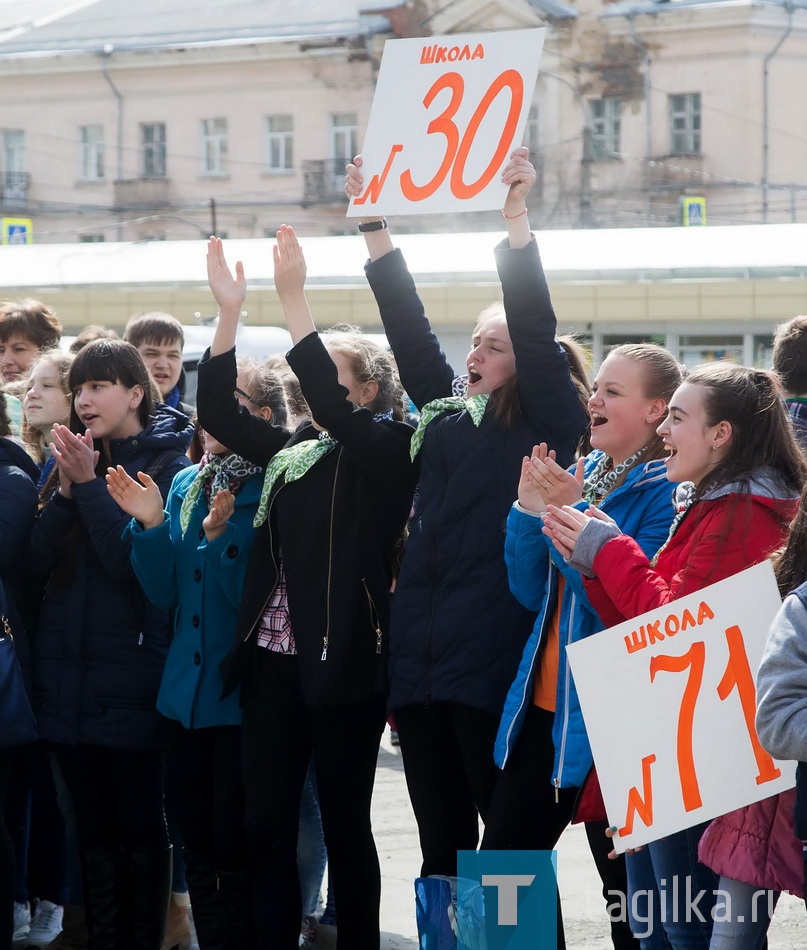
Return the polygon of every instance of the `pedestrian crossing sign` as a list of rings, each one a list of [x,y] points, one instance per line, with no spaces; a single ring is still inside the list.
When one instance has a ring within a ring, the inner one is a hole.
[[[706,199],[702,197],[682,197],[682,206],[683,226],[688,227],[698,227],[706,225]]]
[[[33,243],[33,224],[32,219],[24,218],[6,218],[0,219],[0,243],[4,245],[13,244],[29,244]]]

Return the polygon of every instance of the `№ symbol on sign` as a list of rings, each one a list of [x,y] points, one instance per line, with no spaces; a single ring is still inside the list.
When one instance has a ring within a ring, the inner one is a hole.
[[[706,645],[704,641],[694,641],[686,653],[679,656],[660,654],[650,659],[650,678],[653,683],[658,672],[680,672],[689,671],[679,711],[676,747],[677,762],[684,809],[689,812],[699,808],[702,802],[694,759],[693,738],[695,707],[702,683],[706,659]],[[741,630],[736,624],[725,630],[729,656],[724,673],[716,688],[720,701],[725,701],[736,688],[743,713],[744,721],[757,766],[756,784],[761,785],[779,778],[782,772],[759,742],[754,723],[756,700],[755,686]],[[642,793],[635,786],[629,790],[625,823],[619,831],[620,836],[631,835],[636,814],[648,828],[653,822],[651,765],[657,760],[655,754],[642,758]]]
[[[415,202],[431,197],[440,187],[451,171],[449,183],[452,194],[459,199],[468,199],[477,195],[489,185],[508,154],[522,108],[524,93],[523,79],[516,70],[510,69],[499,74],[490,85],[473,114],[461,139],[459,129],[453,120],[462,103],[465,87],[463,77],[455,72],[444,73],[430,88],[423,99],[424,108],[428,110],[439,93],[446,89],[451,90],[451,97],[444,111],[429,123],[426,134],[442,134],[446,139],[446,152],[434,177],[424,185],[416,185],[408,168],[400,176],[401,191],[408,200]],[[495,99],[507,88],[510,92],[510,108],[495,151],[488,165],[476,181],[468,184],[464,180],[465,167],[478,129]],[[402,144],[394,144],[391,149],[381,174],[373,176],[363,194],[354,200],[355,205],[378,202],[396,155],[404,150]]]

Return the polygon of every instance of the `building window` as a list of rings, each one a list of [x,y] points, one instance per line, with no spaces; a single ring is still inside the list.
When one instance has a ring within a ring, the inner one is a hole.
[[[79,243],[101,243],[105,242],[105,238],[104,234],[96,233],[84,233],[79,235]]]
[[[24,132],[20,130],[6,130],[2,132],[3,162],[3,171],[7,177],[24,174],[25,168],[24,154],[25,150],[24,139]]]
[[[358,152],[358,126],[356,113],[339,113],[331,114],[331,156],[335,163],[348,164]]]
[[[522,145],[529,149],[529,158],[534,163],[538,155],[540,146],[539,131],[539,116],[538,105],[532,104],[529,110],[525,126],[523,141]]]
[[[701,97],[700,93],[670,95],[669,99],[670,130],[671,140],[670,153],[679,155],[694,154],[699,154],[701,150]]]
[[[720,334],[718,335],[683,335],[679,337],[679,352],[678,357],[683,365],[690,368],[706,363],[723,360],[742,364],[744,360],[744,341],[742,335]]]
[[[167,173],[166,152],[166,127],[164,123],[141,124],[142,174],[143,178],[165,178]]]
[[[227,118],[222,118],[202,120],[202,170],[205,175],[219,176],[227,174],[228,149],[227,134]]]
[[[103,179],[105,175],[104,168],[104,131],[101,125],[80,126],[79,132],[80,136],[79,173],[80,178],[85,181],[95,181]]]
[[[605,158],[617,156],[621,149],[621,100],[617,98],[604,98],[591,101],[592,131],[592,142],[594,158]]]
[[[267,171],[280,173],[293,171],[293,115],[275,115],[267,117]]]

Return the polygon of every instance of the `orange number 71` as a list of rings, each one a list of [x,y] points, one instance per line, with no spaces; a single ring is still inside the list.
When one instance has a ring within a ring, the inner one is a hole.
[[[700,807],[702,803],[693,755],[693,731],[695,706],[702,682],[706,651],[704,641],[695,641],[684,655],[679,656],[657,655],[650,659],[650,677],[652,682],[659,671],[682,672],[689,668],[689,675],[685,686],[679,711],[676,748],[683,803],[688,812]],[[758,785],[773,780],[782,774],[760,743],[754,725],[756,699],[755,686],[740,628],[734,624],[725,631],[729,654],[727,665],[717,688],[718,697],[725,701],[736,687],[742,709],[745,725],[755,758],[758,772],[755,780]]]

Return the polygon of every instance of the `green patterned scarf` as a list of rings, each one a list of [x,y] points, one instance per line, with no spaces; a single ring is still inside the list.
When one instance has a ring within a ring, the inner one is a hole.
[[[221,489],[228,489],[236,493],[244,482],[261,469],[234,453],[230,453],[224,456],[206,454],[202,457],[196,476],[190,485],[181,505],[179,519],[183,539],[190,522],[192,511],[203,489],[208,497],[208,505],[212,504],[213,498]]]
[[[286,483],[298,480],[321,458],[330,452],[338,443],[323,431],[318,438],[302,441],[279,451],[272,459],[266,469],[263,487],[256,515],[253,522],[254,527],[258,527],[266,521],[268,515],[269,499],[273,486],[280,476],[284,474]]]
[[[419,422],[416,430],[412,437],[410,447],[410,456],[413,461],[421,449],[425,434],[425,429],[438,415],[449,410],[467,410],[475,426],[480,427],[489,399],[489,393],[465,398],[458,396],[445,397],[433,400],[422,407]]]

